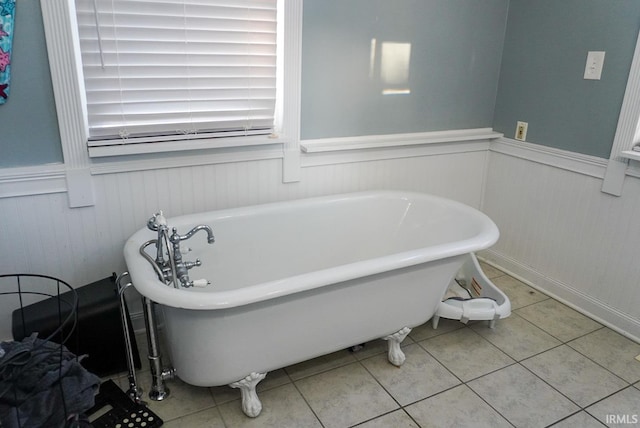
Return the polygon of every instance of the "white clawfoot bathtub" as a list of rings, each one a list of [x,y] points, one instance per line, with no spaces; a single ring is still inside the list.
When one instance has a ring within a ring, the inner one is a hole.
[[[185,243],[193,249],[186,258],[201,260],[203,265],[188,271],[192,279],[205,278],[212,284],[204,288],[175,289],[160,282],[152,267],[139,253],[139,246],[156,236],[146,228],[135,233],[126,243],[124,253],[133,284],[139,293],[162,306],[168,346],[176,373],[185,382],[198,386],[215,386],[229,384],[242,390],[244,411],[250,416],[259,415],[261,407],[254,386],[270,371],[378,338],[389,340],[389,360],[398,367],[405,361],[399,344],[413,327],[423,324],[432,317],[451,280],[463,263],[464,255],[493,245],[498,239],[498,229],[488,217],[473,208],[450,200],[419,193],[378,191],[283,202],[169,218],[168,225],[186,231],[199,224],[212,226],[216,243],[209,246],[203,236],[195,236]]]

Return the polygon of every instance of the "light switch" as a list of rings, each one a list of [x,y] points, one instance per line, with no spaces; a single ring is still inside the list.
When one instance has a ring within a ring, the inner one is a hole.
[[[584,79],[595,80],[600,80],[602,72],[605,55],[605,51],[589,51],[588,54],[585,68]]]

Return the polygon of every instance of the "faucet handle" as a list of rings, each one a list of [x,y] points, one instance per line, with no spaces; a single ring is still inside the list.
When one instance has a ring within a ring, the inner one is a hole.
[[[156,213],[148,220],[147,225],[148,228],[154,231],[157,231],[160,227],[165,226],[166,228],[167,224],[167,223],[166,219],[163,214],[162,210],[160,210],[160,211]]]
[[[202,264],[201,260],[200,259],[196,259],[195,262],[188,262],[190,261],[184,262],[186,269],[190,269],[197,266],[201,266]]]
[[[187,237],[185,236],[181,236],[178,232],[176,227],[174,227],[173,226],[171,235],[169,237],[170,242],[171,242],[175,245],[179,243],[181,241],[187,239]]]
[[[206,287],[206,286],[211,284],[208,280],[204,279],[198,279],[196,280],[190,281],[190,285],[194,287],[198,287],[201,288]]]

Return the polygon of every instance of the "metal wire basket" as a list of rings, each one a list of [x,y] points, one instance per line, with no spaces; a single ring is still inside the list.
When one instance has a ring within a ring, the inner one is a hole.
[[[34,425],[34,407],[43,391],[44,383],[48,384],[56,406],[48,417],[47,424],[51,426],[81,426],[70,410],[70,403],[75,399],[63,388],[63,365],[72,357],[78,362],[77,357],[69,352],[64,345],[71,337],[77,325],[78,296],[74,288],[64,281],[50,276],[33,274],[0,275],[0,295],[4,299],[15,299],[14,322],[17,317],[21,318],[22,336],[26,338],[21,342],[3,342],[0,347],[0,427],[25,427]],[[26,331],[25,308],[45,298],[53,299],[57,307],[56,327],[46,338],[38,338]],[[30,390],[24,386],[27,378],[35,376],[36,370],[46,376],[40,379],[41,385]]]

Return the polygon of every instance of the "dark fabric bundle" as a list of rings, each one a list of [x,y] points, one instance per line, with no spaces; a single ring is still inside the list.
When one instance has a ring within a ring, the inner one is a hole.
[[[100,379],[80,365],[80,360],[63,345],[38,339],[36,333],[20,342],[2,342],[0,347],[4,353],[0,358],[0,425],[4,428],[63,427],[70,416],[82,414],[94,405],[94,397],[100,385]]]

